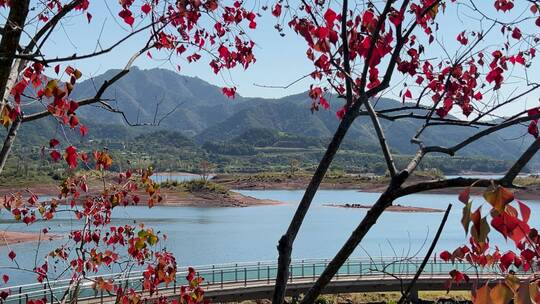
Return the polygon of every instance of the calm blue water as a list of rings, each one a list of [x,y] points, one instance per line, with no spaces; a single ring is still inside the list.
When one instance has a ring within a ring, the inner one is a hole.
[[[181,265],[197,265],[230,262],[273,260],[277,257],[276,245],[279,238],[286,229],[289,222],[303,193],[301,190],[262,190],[258,191],[238,191],[244,194],[260,198],[274,199],[288,203],[283,205],[238,208],[155,207],[151,209],[144,207],[115,208],[113,224],[130,223],[143,223],[169,235],[165,245],[175,253]],[[356,203],[371,204],[378,198],[378,193],[365,193],[352,190],[320,190],[317,195],[296,241],[293,253],[294,258],[328,258],[332,257],[366,213],[366,210],[325,207],[324,203]],[[375,226],[368,234],[354,255],[359,256],[409,256],[422,249],[422,244],[427,241],[427,247],[441,220],[443,213],[400,213],[386,212]],[[445,209],[448,203],[454,203],[454,207],[438,246],[439,249],[453,249],[466,241],[460,221],[462,204],[457,200],[457,195],[427,195],[414,195],[398,200],[399,204]],[[32,263],[37,252],[40,259],[49,250],[63,241],[43,242],[38,252],[37,243],[26,243],[13,246],[18,255],[19,264]],[[28,227],[23,224],[13,222],[4,212],[0,217],[0,229],[16,231],[39,231],[45,223],[38,223]],[[59,218],[45,224],[55,233],[67,232],[79,222]],[[529,201],[532,210],[531,223],[537,226],[540,213],[540,202]],[[13,272],[11,284],[34,281],[27,275]],[[0,247],[0,266],[8,266],[7,247]],[[477,203],[483,202],[481,198],[474,198]],[[496,242],[504,244],[500,239]]]

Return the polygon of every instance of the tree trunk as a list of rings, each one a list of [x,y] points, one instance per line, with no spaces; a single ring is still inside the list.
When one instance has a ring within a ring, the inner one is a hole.
[[[346,134],[356,117],[356,112],[359,105],[350,108],[341,122],[314,174],[310,182],[288,228],[286,233],[280,239],[277,247],[279,255],[278,260],[278,266],[275,287],[272,302],[274,304],[279,304],[283,303],[285,295],[287,282],[289,274],[289,267],[291,260],[292,246],[304,218],[315,195],[338,149]]]
[[[0,174],[2,173],[4,168],[10,152],[14,142],[19,128],[20,128],[22,121],[22,117],[19,116],[14,120],[9,129],[8,134],[7,134],[2,148],[0,152]]]
[[[396,197],[395,197],[397,188],[398,189],[408,176],[408,174],[401,173],[393,178],[389,186],[369,211],[351,235],[314,284],[306,294],[301,303],[304,304],[310,304],[315,302],[315,301],[322,291],[353,252],[387,207],[391,205]]]
[[[10,89],[7,86],[13,66],[14,58],[19,46],[21,36],[28,13],[29,9],[30,0],[18,0],[16,1],[11,1],[11,6],[8,18],[5,24],[4,32],[0,44],[0,97],[3,98],[0,105],[0,111],[6,103],[5,95],[7,96],[6,92]]]

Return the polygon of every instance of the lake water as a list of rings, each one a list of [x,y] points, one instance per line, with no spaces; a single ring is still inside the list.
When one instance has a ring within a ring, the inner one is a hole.
[[[275,260],[277,256],[276,245],[279,238],[286,228],[303,194],[302,190],[261,190],[259,191],[238,191],[246,195],[283,201],[285,205],[235,208],[155,207],[151,209],[144,207],[116,208],[113,214],[113,223],[117,225],[123,223],[143,223],[167,234],[169,239],[164,243],[169,250],[173,251],[182,266],[231,262]],[[320,190],[316,196],[299,234],[293,250],[293,257],[297,259],[308,258],[331,258],[363,217],[368,210],[325,207],[324,203],[353,203],[372,204],[380,194],[361,192],[350,190]],[[366,237],[353,256],[409,256],[428,246],[444,213],[402,213],[386,212]],[[454,205],[437,250],[452,249],[466,241],[463,229],[460,223],[462,205],[457,199],[457,195],[422,194],[409,196],[396,202],[405,205],[445,209],[450,202]],[[25,231],[39,231],[45,224],[54,233],[66,232],[80,223],[67,219],[59,218],[47,223],[37,223],[28,227],[20,223],[15,223],[5,212],[0,215],[0,230]],[[33,263],[34,257],[38,249],[36,243],[24,243],[13,246],[20,264]],[[537,226],[540,213],[540,201],[528,201],[532,210],[531,225]],[[13,284],[33,281],[33,277],[19,273],[11,273]],[[43,242],[37,256],[42,258],[49,249],[63,241]],[[8,266],[7,247],[0,247],[0,266]],[[476,205],[484,201],[480,198],[474,198]],[[497,243],[504,245],[504,240],[496,239]],[[486,205],[483,214],[487,213]]]

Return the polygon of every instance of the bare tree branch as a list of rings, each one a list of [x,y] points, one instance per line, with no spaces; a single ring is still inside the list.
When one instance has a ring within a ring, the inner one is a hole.
[[[104,81],[94,96],[94,97],[89,98],[76,101],[79,106],[83,106],[91,104],[96,103],[102,100],[102,96],[108,88],[127,74],[131,68],[136,59],[142,54],[153,47],[147,46],[135,53],[130,59],[123,69],[121,70],[111,78]],[[53,114],[46,110],[41,112],[35,113],[29,115],[25,115],[22,120],[23,122],[27,122],[42,118]]]
[[[386,163],[388,169],[391,177],[394,177],[396,174],[397,169],[396,169],[394,161],[382,127],[377,115],[368,99],[364,104],[368,112],[371,119],[376,132],[380,147],[381,147]]]
[[[404,304],[408,297],[410,293],[413,289],[418,279],[422,273],[427,263],[430,259],[444,227],[448,218],[449,213],[452,207],[452,204],[449,204],[445,212],[438,229],[432,242],[423,260],[414,277],[409,284],[399,300],[397,304]]]
[[[540,148],[540,137],[538,137],[521,156],[508,171],[504,177],[502,178],[502,182],[508,184],[512,184],[512,180],[513,182],[517,176],[527,164],[531,159],[537,153]]]

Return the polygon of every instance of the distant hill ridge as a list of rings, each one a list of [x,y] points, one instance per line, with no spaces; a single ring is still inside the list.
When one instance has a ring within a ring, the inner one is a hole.
[[[156,106],[159,102],[157,119],[177,107],[177,111],[165,118],[158,127],[140,127],[126,128],[122,116],[95,106],[82,107],[78,111],[82,122],[90,126],[90,136],[98,138],[132,138],[141,134],[158,130],[165,130],[178,132],[197,143],[243,140],[252,131],[263,136],[272,136],[278,132],[321,140],[314,145],[325,145],[334,132],[339,122],[335,114],[338,101],[330,101],[335,105],[328,111],[322,110],[312,114],[310,110],[310,101],[307,94],[298,94],[277,99],[249,98],[238,96],[232,100],[222,95],[220,88],[212,85],[198,78],[182,76],[170,70],[160,69],[142,70],[134,67],[126,76],[110,87],[103,97],[116,100],[112,104],[124,112],[131,122],[148,123],[154,120]],[[506,140],[518,137],[526,132],[526,126],[516,126],[500,132],[493,136],[480,141],[463,150],[460,155],[465,156],[477,156],[500,159],[515,159],[518,153],[526,148],[530,139],[509,142]],[[393,150],[402,154],[413,154],[417,147],[410,143],[410,139],[423,121],[409,119],[396,122],[382,121],[384,129]],[[473,134],[478,129],[455,126],[432,128],[424,134],[425,144],[450,145]],[[368,118],[363,116],[355,122],[347,136],[346,141],[369,150],[377,149],[377,140]],[[111,70],[91,80],[84,81],[77,85],[73,94],[74,99],[93,96],[97,87],[115,71]],[[57,132],[56,125],[50,121],[41,121],[36,124],[26,126],[24,136],[35,139],[46,134],[45,130]],[[400,105],[399,101],[382,98],[378,104],[378,108]],[[187,143],[183,138],[180,142]]]

